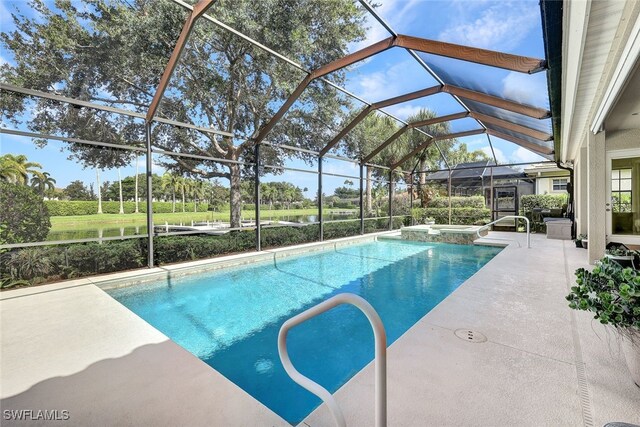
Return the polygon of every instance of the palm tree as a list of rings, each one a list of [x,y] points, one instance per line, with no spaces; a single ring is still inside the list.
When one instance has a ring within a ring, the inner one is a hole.
[[[360,125],[350,132],[346,138],[347,142],[347,152],[351,157],[358,158],[363,158],[379,146],[380,143],[388,138],[397,131],[398,127],[394,120],[386,116],[375,113],[367,116]],[[374,168],[366,166],[365,191],[365,200],[366,212],[371,212],[373,208],[373,202],[375,198],[373,192],[373,180]],[[380,154],[373,159],[373,163],[382,163]],[[354,112],[352,117],[348,118],[349,121],[357,114]],[[400,143],[397,140],[395,144]]]
[[[288,186],[288,187],[283,190],[283,192],[282,196],[287,205],[287,209],[291,209],[291,203],[294,199],[295,195],[293,188],[292,188]]]
[[[165,191],[170,188],[172,196],[172,212],[175,213],[176,199],[175,193],[177,188],[177,177],[169,172],[165,172],[162,177],[161,182],[161,186],[164,192]]]
[[[197,202],[203,197],[204,197],[205,192],[204,183],[205,182],[197,180],[192,182],[191,188],[191,192],[194,202],[194,212],[197,212]]]
[[[119,212],[120,214],[124,214],[123,201],[122,182],[121,176],[121,172],[120,168],[118,168],[118,172],[119,190]]]
[[[8,157],[12,155],[5,155],[0,158],[0,179],[7,182],[16,182],[19,178],[23,177],[22,170],[18,164],[11,158]]]
[[[181,192],[182,212],[186,212],[186,194],[190,188],[190,184],[186,178],[182,177],[176,177],[176,188]]]
[[[102,208],[102,193],[101,184],[100,180],[99,169],[96,168],[97,191],[98,206],[97,210],[97,214],[101,214],[103,213]]]
[[[41,196],[44,197],[44,195],[47,190],[52,191],[55,189],[56,180],[52,178],[48,172],[44,172],[39,174],[35,175],[31,178],[31,184],[33,188],[37,189]]]
[[[38,162],[29,162],[25,155],[17,155],[7,154],[0,157],[0,179],[12,183],[26,185],[29,181],[29,174],[36,176],[42,173],[38,169],[43,168]]]
[[[261,190],[261,195],[264,200],[268,201],[269,205],[269,210],[273,210],[273,204],[274,198],[276,194],[276,189],[272,186],[268,184],[263,184]]]
[[[410,169],[416,167],[417,172],[422,172],[433,169],[438,169],[441,165],[441,155],[435,145],[431,145],[425,150],[423,150],[415,156],[410,161],[413,165]],[[426,179],[427,173],[419,173],[417,185],[417,193],[423,207],[426,207],[430,197]],[[431,135],[439,135],[451,133],[450,122],[442,122],[421,128]],[[435,117],[436,113],[427,109],[421,109],[415,114],[406,119],[410,122],[416,122],[431,119]],[[405,141],[407,149],[412,149],[424,142],[424,138],[416,133],[407,133]],[[438,143],[440,147],[444,152],[446,157],[449,158],[452,150],[456,143],[455,139],[453,140],[445,140]]]
[[[139,173],[138,156],[139,158],[138,152],[136,152],[135,157],[135,166],[136,164],[135,173],[135,196],[134,194],[135,202],[135,213],[139,213],[139,199],[138,195],[139,179]]]

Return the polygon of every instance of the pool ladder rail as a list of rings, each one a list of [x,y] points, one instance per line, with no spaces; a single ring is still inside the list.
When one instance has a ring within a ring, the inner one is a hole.
[[[531,248],[530,231],[530,222],[528,218],[524,216],[508,215],[510,216],[505,216],[498,219],[489,223],[478,228],[477,232],[477,236],[482,239],[480,232],[484,229],[489,227],[501,221],[508,219],[524,219],[526,223],[527,243],[527,248]],[[520,243],[516,240],[512,239],[508,239],[492,238],[494,240],[503,240],[516,241],[520,247]]]
[[[386,349],[386,334],[383,323],[375,310],[366,300],[359,296],[351,293],[341,293],[285,321],[279,332],[278,339],[278,350],[281,361],[287,373],[295,382],[324,401],[331,412],[337,426],[345,427],[346,423],[341,410],[333,396],[329,391],[300,373],[293,365],[288,354],[286,341],[289,330],[302,323],[339,305],[346,304],[353,305],[363,312],[369,321],[374,332],[375,348],[375,427],[386,427],[387,422]]]

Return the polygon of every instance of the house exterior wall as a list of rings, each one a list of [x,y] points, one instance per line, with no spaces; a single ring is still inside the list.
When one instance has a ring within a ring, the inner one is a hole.
[[[568,179],[569,177],[568,172],[565,177],[559,177],[555,175],[552,177],[541,177],[536,179],[536,194],[567,194],[566,190],[553,190],[553,180],[560,178],[564,179],[564,178]]]
[[[576,230],[578,235],[586,235],[588,232],[588,214],[587,203],[588,199],[587,172],[587,147],[582,147],[579,152],[578,158],[575,164],[574,174],[574,178],[576,181],[574,187],[575,206],[576,214]]]
[[[531,167],[523,169],[525,173],[529,178],[534,180],[533,190],[533,194],[541,195],[548,194],[567,194],[566,190],[553,190],[553,183],[554,179],[569,179],[569,171],[552,166],[546,165],[542,167],[539,165],[534,165]]]
[[[611,132],[607,132],[606,141],[606,150],[609,151],[615,150],[634,149],[640,148],[640,129],[630,129],[628,130],[620,130]]]
[[[587,161],[588,165],[587,182],[588,199],[587,203],[588,211],[587,227],[588,231],[588,258],[590,263],[594,263],[597,260],[603,257],[606,245],[606,213],[605,208],[606,198],[605,194],[606,190],[606,156],[605,133],[604,131],[594,135],[589,131],[587,135]]]
[[[601,132],[595,135],[589,132],[587,136],[587,143],[579,150],[577,159],[574,163],[575,179],[576,216],[577,234],[588,234],[589,246],[589,262],[593,263],[603,257],[609,232],[606,221],[606,210],[607,196],[606,192],[607,178],[606,152],[630,149],[640,149],[640,129],[631,129],[606,132]]]

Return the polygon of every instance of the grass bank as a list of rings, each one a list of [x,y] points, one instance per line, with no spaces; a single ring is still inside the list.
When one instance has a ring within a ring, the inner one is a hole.
[[[72,228],[76,229],[81,228],[92,228],[98,225],[103,226],[141,226],[146,225],[146,213],[130,214],[102,214],[67,216],[55,216],[51,217],[52,230],[67,229]],[[153,218],[155,224],[163,224],[165,221],[171,224],[180,223],[188,223],[191,221],[229,221],[229,211],[221,212],[190,212],[162,213],[154,214]],[[291,216],[308,216],[317,214],[317,209],[306,209],[274,210],[261,209],[261,219],[272,218],[285,218]],[[326,214],[334,214],[346,212],[357,213],[355,209],[350,210],[346,209],[326,209],[322,211]],[[247,210],[242,212],[242,219],[255,219],[255,212]]]

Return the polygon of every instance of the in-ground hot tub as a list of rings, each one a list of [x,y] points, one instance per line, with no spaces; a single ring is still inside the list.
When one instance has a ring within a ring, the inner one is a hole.
[[[478,237],[477,231],[483,226],[461,225],[435,225],[426,224],[401,228],[401,238],[405,240],[425,242],[437,242],[457,244],[472,244]],[[488,231],[486,228],[481,230],[480,235],[483,236],[487,235]]]

